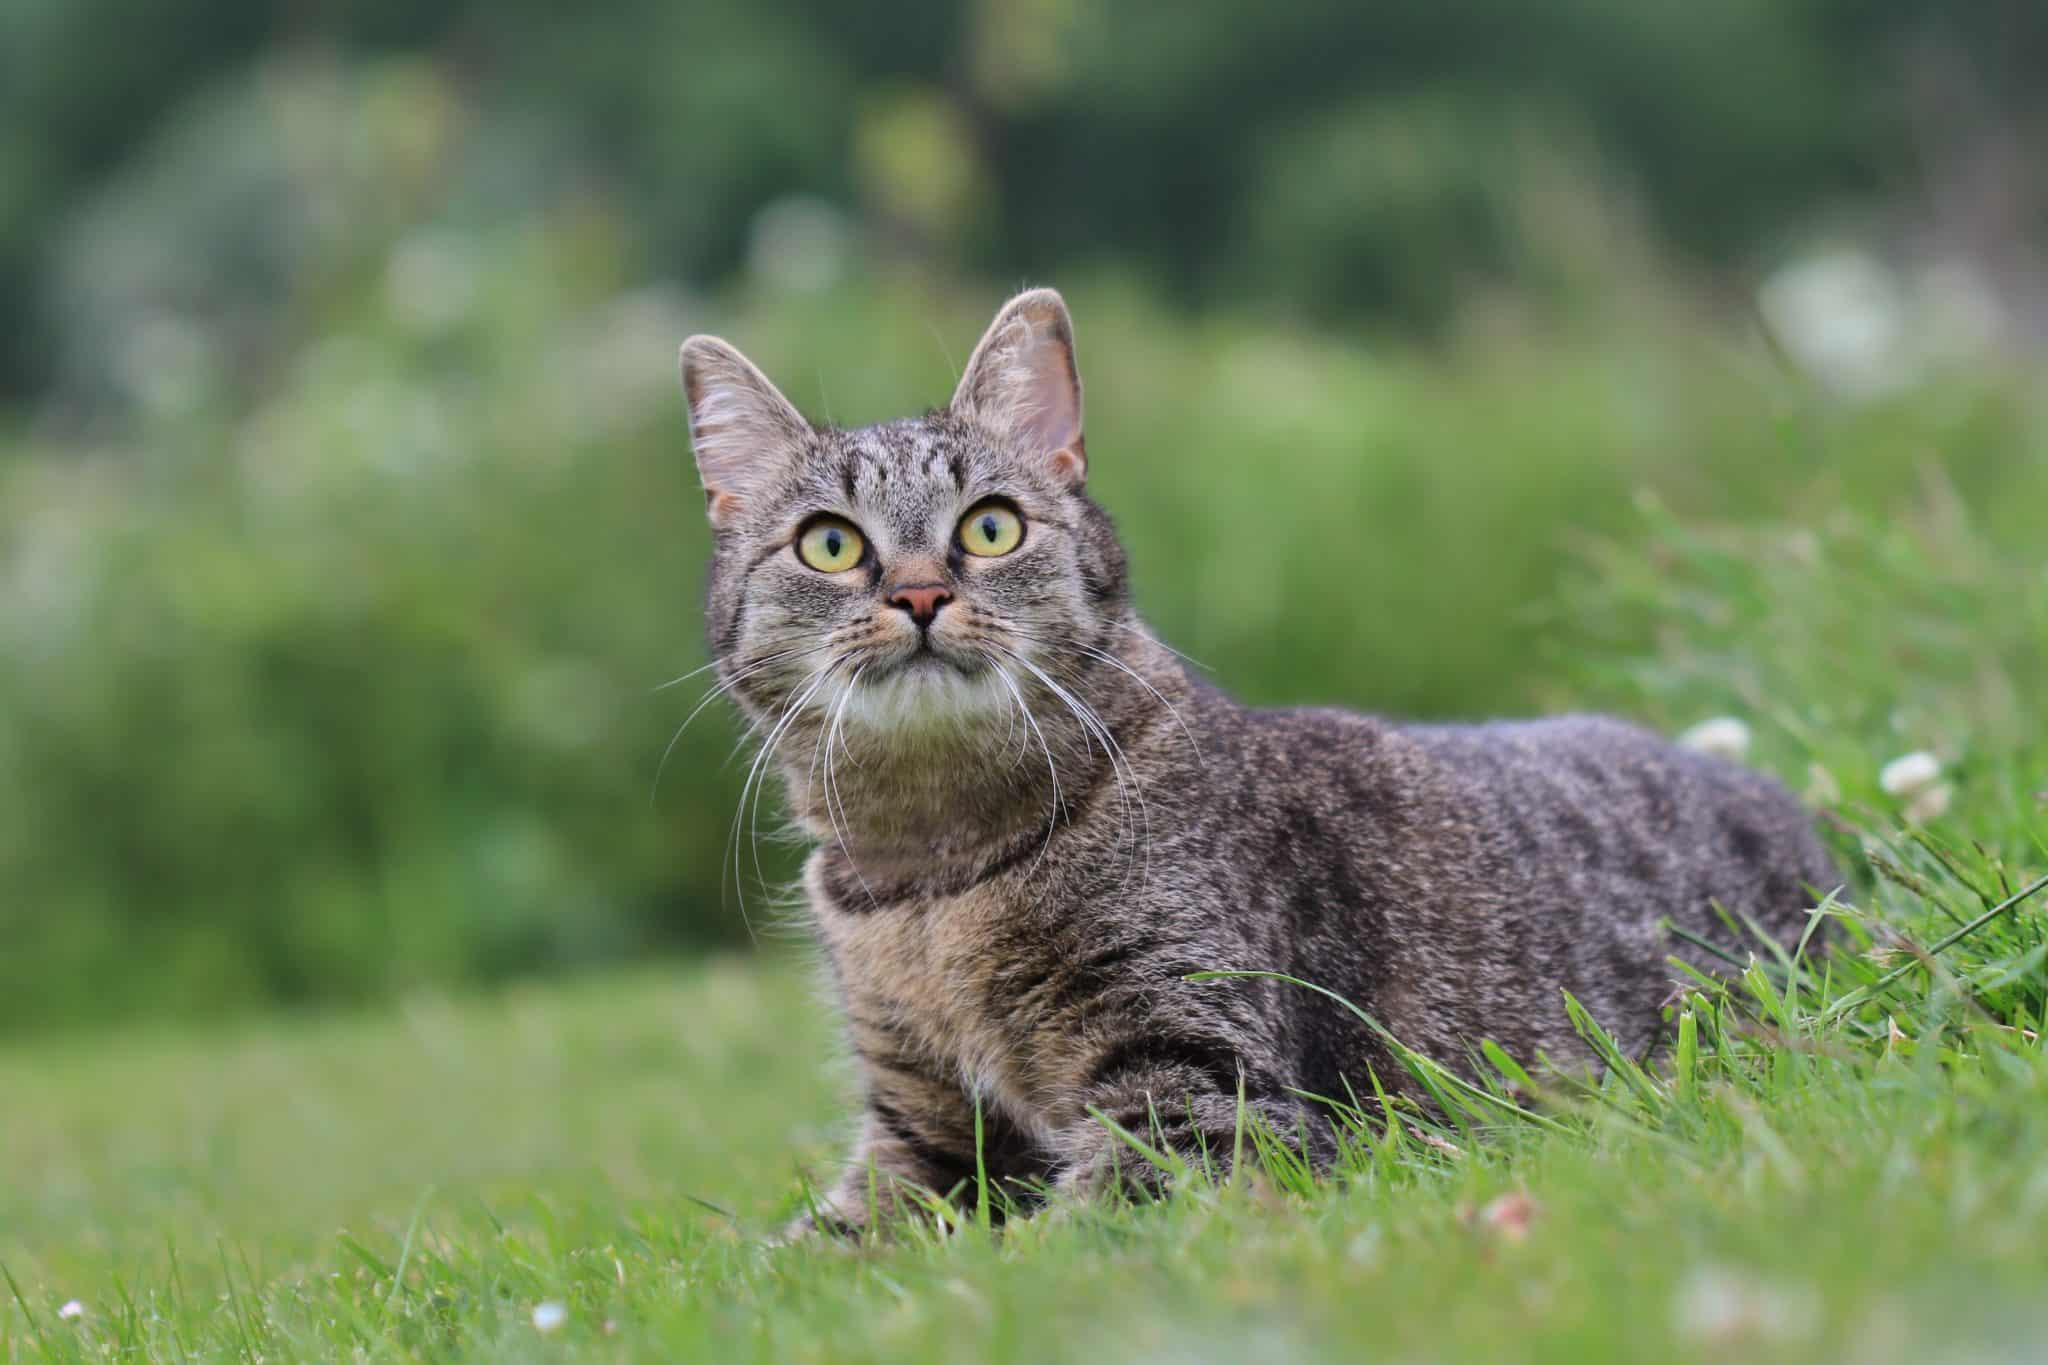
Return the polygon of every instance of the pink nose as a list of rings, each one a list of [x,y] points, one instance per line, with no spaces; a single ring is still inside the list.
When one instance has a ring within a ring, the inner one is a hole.
[[[890,593],[887,600],[890,605],[905,610],[920,627],[928,627],[942,606],[953,599],[953,594],[941,585],[920,585],[899,588]]]

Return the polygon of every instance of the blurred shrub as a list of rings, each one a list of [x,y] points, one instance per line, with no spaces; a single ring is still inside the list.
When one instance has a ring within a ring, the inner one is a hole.
[[[2048,691],[2035,682],[2048,672],[2048,553],[2025,537],[1995,543],[1943,473],[1930,469],[1923,486],[1882,519],[1840,507],[1804,521],[1690,527],[1650,497],[1627,537],[1595,545],[1568,578],[1559,598],[1584,622],[1576,635],[1588,646],[1567,663],[1585,691],[1674,728],[1714,714],[1747,717],[1781,772],[1820,764],[1821,785],[1860,806],[1881,810],[1899,805],[1878,784],[1883,763],[1906,752],[1938,754],[1948,775],[1991,816],[2048,834],[2048,790],[2034,764],[2048,731]]]
[[[1600,178],[1639,196],[1662,244],[1717,267],[1748,265],[1816,218],[1848,213],[1962,232],[1961,250],[1990,255],[2040,244],[2047,11],[2025,3],[1946,4],[1941,0],[1730,0],[1710,5],[1494,0],[1425,5],[1316,0],[1248,8],[1241,0],[1085,5],[1069,0],[904,0],[858,7],[831,0],[626,0],[600,7],[431,0],[288,9],[258,0],[15,0],[0,9],[0,307],[15,324],[0,334],[0,394],[36,392],[51,378],[50,338],[65,316],[43,277],[74,231],[76,211],[111,173],[165,154],[157,131],[278,52],[407,56],[444,65],[515,152],[496,164],[545,172],[526,192],[540,202],[565,180],[606,187],[664,271],[705,286],[739,268],[754,215],[793,193],[864,208],[930,258],[1004,277],[1114,258],[1209,299],[1278,297],[1329,315],[1441,324],[1462,280],[1500,268],[1503,252],[1489,204],[1528,142],[1494,135],[1521,109],[1547,110],[1542,126],[1578,129]],[[297,132],[260,125],[212,128],[228,157]],[[194,211],[232,240],[232,198]],[[1301,286],[1326,275],[1339,287],[1319,296]],[[243,238],[279,207],[258,205]],[[2011,149],[1979,168],[1976,148]]]
[[[488,149],[471,145],[461,159],[451,154],[466,113],[442,71],[425,61],[396,59],[354,68],[307,53],[274,60],[216,88],[158,131],[131,169],[108,178],[83,202],[53,258],[46,287],[60,320],[55,385],[70,412],[81,415],[140,406],[165,414],[190,408],[220,386],[265,378],[279,348],[296,340],[300,308],[318,305],[321,290],[352,283],[365,253],[376,253],[401,229],[461,199],[441,178],[484,162]],[[492,206],[527,208],[531,184]]]
[[[1,1021],[379,994],[417,982],[495,976],[732,932],[715,918],[727,789],[712,777],[728,738],[710,723],[677,748],[660,811],[648,807],[653,761],[677,716],[648,693],[695,655],[699,539],[674,386],[674,348],[693,320],[674,291],[629,288],[618,222],[581,194],[486,229],[473,227],[469,185],[489,143],[456,135],[453,99],[426,68],[399,62],[359,72],[312,63],[279,68],[166,134],[163,165],[111,188],[102,226],[73,245],[80,372],[132,414],[81,443],[8,452],[0,472],[0,765]],[[274,268],[293,306],[248,307],[250,275]],[[260,253],[210,222],[245,221]]]
[[[730,803],[704,775],[725,753],[716,723],[677,749],[660,812],[649,812],[651,766],[674,716],[647,694],[693,655],[699,540],[668,388],[680,311],[661,296],[596,307],[548,287],[559,246],[545,237],[484,247],[475,336],[409,336],[376,316],[345,326],[286,366],[274,392],[231,420],[157,432],[147,452],[18,461],[5,470],[4,591],[0,794],[10,841],[0,853],[9,952],[0,958],[0,1021],[108,1008],[107,982],[125,1009],[377,994],[416,981],[498,975],[729,931],[717,919],[719,851]],[[632,442],[660,416],[663,440]],[[514,356],[520,315],[536,329]]]
[[[1365,313],[1424,331],[1445,323],[1477,275],[1501,276],[1507,270],[1513,198],[1518,194],[1513,119],[1487,116],[1455,99],[1422,97],[1402,104],[1378,100],[1316,112],[1303,122],[1272,131],[1247,198],[1243,246],[1235,258],[1254,284],[1298,315],[1330,323]]]
[[[655,767],[697,688],[651,689],[702,662],[699,609],[705,541],[673,375],[676,342],[693,329],[726,331],[814,414],[861,423],[940,402],[997,294],[954,295],[903,275],[855,285],[761,264],[761,287],[709,305],[653,277],[619,205],[582,183],[494,198],[502,135],[427,67],[279,66],[193,119],[280,125],[208,159],[191,129],[165,129],[166,172],[109,185],[108,233],[82,235],[67,277],[108,348],[156,332],[105,374],[130,415],[0,444],[0,1026],[374,996],[429,983],[481,980],[741,936],[730,833],[742,770],[726,762],[737,729],[716,704],[677,743],[651,804]],[[1998,545],[2025,546],[2048,487],[2048,422],[2039,393],[1982,365],[1861,406],[1818,404],[1744,352],[1722,350],[1646,287],[1621,337],[1476,327],[1438,354],[1362,347],[1217,317],[1191,323],[1108,276],[1069,280],[1088,388],[1093,483],[1131,543],[1140,604],[1171,639],[1248,697],[1445,715],[1520,709],[1576,696],[1546,644],[1580,626],[1532,614],[1585,536],[1629,531],[1640,486],[1689,515],[1883,514],[1938,465]],[[291,303],[245,310],[229,234],[201,226],[169,247],[128,244],[113,227],[148,216],[171,234],[220,210],[183,194],[273,216],[265,239]],[[762,231],[755,252],[859,247],[808,208],[803,231]],[[1617,650],[1643,645],[1657,621],[1618,612]],[[281,110],[313,110],[303,142]],[[789,869],[788,849],[766,848],[770,877]],[[742,857],[756,923],[766,906]]]

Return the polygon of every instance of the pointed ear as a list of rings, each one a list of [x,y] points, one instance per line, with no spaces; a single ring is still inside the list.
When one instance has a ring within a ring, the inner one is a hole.
[[[696,334],[682,345],[680,357],[681,378],[688,406],[691,441],[707,501],[707,514],[714,527],[725,524],[749,496],[774,476],[812,432],[811,426],[753,363],[720,338]]]
[[[1053,289],[1036,289],[1016,296],[1000,311],[972,355],[949,408],[954,414],[973,419],[999,434],[1029,458],[1041,461],[1058,478],[1078,488],[1087,473],[1081,395],[1070,318],[1061,296]]]

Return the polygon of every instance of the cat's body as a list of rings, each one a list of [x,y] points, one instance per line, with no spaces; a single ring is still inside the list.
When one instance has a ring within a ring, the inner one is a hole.
[[[722,675],[765,735],[800,820],[820,839],[804,880],[867,1092],[861,1132],[829,1217],[851,1227],[887,1211],[905,1182],[944,1193],[974,1176],[976,1105],[992,1177],[1087,1191],[1138,1164],[1094,1114],[1213,1162],[1231,1152],[1240,1094],[1279,1130],[1320,1143],[1328,1118],[1297,1092],[1339,1097],[1405,1081],[1376,1037],[1329,999],[1271,979],[1184,980],[1200,970],[1280,971],[1329,988],[1369,1011],[1406,1044],[1456,1066],[1484,1036],[1521,1058],[1583,1059],[1559,992],[1569,989],[1631,1049],[1652,1045],[1673,974],[1662,919],[1722,939],[1716,901],[1789,941],[1836,874],[1797,802],[1772,781],[1598,717],[1463,727],[1400,726],[1337,710],[1253,711],[1197,679],[1131,613],[1122,552],[1107,518],[1080,490],[1086,460],[1066,310],[1041,290],[1016,299],[989,330],[948,412],[854,432],[813,429],[723,343],[694,339],[683,352],[695,440],[719,538],[708,613]]]

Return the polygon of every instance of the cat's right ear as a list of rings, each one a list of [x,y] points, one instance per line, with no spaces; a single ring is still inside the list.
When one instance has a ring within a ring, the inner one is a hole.
[[[799,450],[813,428],[765,376],[733,346],[716,337],[696,334],[683,343],[680,355],[681,379],[688,407],[691,440],[712,526],[721,526]]]
[[[971,356],[951,402],[951,411],[990,426],[1027,458],[1039,461],[1061,481],[1078,489],[1085,477],[1087,460],[1082,428],[1081,387],[1075,360],[1072,325],[1064,301],[1054,289],[1039,288],[1015,296],[1000,311]]]

